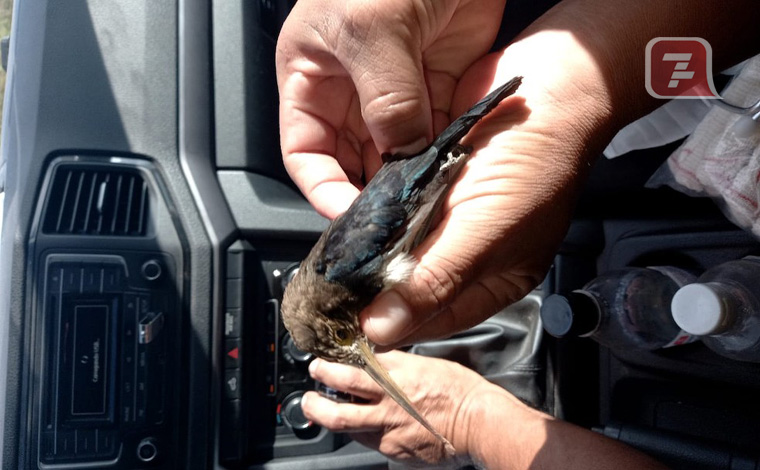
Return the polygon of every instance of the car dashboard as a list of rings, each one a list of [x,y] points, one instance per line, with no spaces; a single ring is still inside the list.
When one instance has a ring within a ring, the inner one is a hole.
[[[327,224],[296,190],[282,166],[279,145],[277,88],[273,65],[277,33],[293,2],[286,0],[230,0],[102,3],[44,0],[15,3],[3,132],[4,206],[0,261],[0,363],[5,378],[0,391],[2,469],[108,468],[113,469],[381,469],[395,466],[380,454],[308,421],[299,407],[304,392],[321,388],[306,371],[311,356],[295,347],[278,315],[284,287]],[[720,263],[760,252],[759,242],[729,223],[709,200],[689,198],[669,190],[644,189],[644,181],[675,147],[671,145],[608,161],[600,160],[594,168],[567,235],[544,282],[528,296],[486,322],[449,339],[414,345],[411,352],[456,360],[507,389],[532,406],[646,451],[676,469],[760,469],[760,367],[720,357],[698,343],[654,351],[604,347],[587,338],[552,338],[543,332],[539,310],[545,296],[575,290],[602,272],[629,266],[677,266],[698,273]],[[525,24],[541,12],[523,2],[516,2]]]

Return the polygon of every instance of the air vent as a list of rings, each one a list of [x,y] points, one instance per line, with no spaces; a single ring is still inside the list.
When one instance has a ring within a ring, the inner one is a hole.
[[[145,236],[148,217],[149,199],[148,187],[141,174],[136,170],[97,167],[61,166],[56,170],[49,195],[43,223],[43,232],[51,234],[90,235],[113,236]]]

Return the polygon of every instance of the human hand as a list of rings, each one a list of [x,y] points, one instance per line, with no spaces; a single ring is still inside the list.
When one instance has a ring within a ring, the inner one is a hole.
[[[332,219],[344,211],[382,164],[380,154],[384,152],[417,152],[449,124],[451,104],[458,81],[468,67],[487,52],[498,31],[505,0],[353,0],[301,0],[294,7],[282,28],[277,47],[277,70],[280,99],[281,144],[285,166],[292,178],[319,213]]]
[[[453,445],[458,453],[453,457],[447,455],[439,441],[396,403],[363,371],[352,366],[330,363],[316,358],[309,367],[312,377],[330,387],[366,399],[368,403],[338,403],[309,391],[302,397],[302,409],[307,418],[335,432],[347,432],[355,440],[409,467],[459,468],[471,463],[481,468],[517,469],[540,468],[594,469],[664,469],[661,465],[647,456],[602,435],[557,419],[529,407],[508,392],[459,364],[444,360],[393,351],[379,354],[378,359],[419,410]]]
[[[455,458],[447,455],[440,442],[388,396],[366,373],[355,367],[327,362],[319,359],[312,362],[309,369],[313,378],[332,388],[346,392],[367,400],[367,404],[349,403],[337,403],[312,392],[306,394],[302,403],[304,413],[306,417],[336,432],[347,432],[357,441],[409,466],[434,465],[438,468],[459,468],[467,462],[473,445],[472,414],[476,403],[485,393],[505,393],[472,371],[452,362],[408,354],[398,351],[378,354],[378,359],[403,390],[407,393],[414,404],[436,429],[449,439],[457,451]]]
[[[610,93],[603,81],[602,67],[571,32],[540,28],[500,54],[485,55],[499,25],[502,2],[491,0],[473,5],[465,1],[388,0],[381,2],[349,2],[325,0],[300,0],[285,24],[278,45],[278,79],[281,95],[281,141],[286,168],[312,204],[321,213],[331,218],[343,212],[380,165],[379,152],[417,149],[492,88],[519,74],[525,77],[521,89],[473,129],[465,141],[476,149],[447,199],[440,224],[413,254],[420,260],[409,282],[383,294],[362,314],[364,332],[377,344],[392,345],[443,336],[468,328],[528,293],[542,278],[565,231],[589,154],[595,156],[610,135],[603,129],[611,118]]]

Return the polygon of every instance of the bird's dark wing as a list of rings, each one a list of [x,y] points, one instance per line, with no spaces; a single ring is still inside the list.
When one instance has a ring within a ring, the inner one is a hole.
[[[323,271],[327,280],[349,284],[366,274],[366,270],[359,271],[366,264],[382,255],[384,249],[388,243],[398,236],[399,231],[403,231],[408,214],[400,196],[404,191],[405,181],[400,172],[384,170],[377,174],[373,181],[379,178],[372,190],[366,188],[355,201],[348,210],[331,224],[317,270]]]

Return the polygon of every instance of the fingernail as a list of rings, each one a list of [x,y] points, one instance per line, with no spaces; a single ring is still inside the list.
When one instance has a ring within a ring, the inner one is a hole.
[[[319,366],[318,361],[320,361],[320,359],[316,358],[318,359],[315,359],[309,364],[308,369],[309,372],[313,379],[317,369]]]
[[[301,398],[300,404],[303,409],[306,405],[308,394],[304,394]]]
[[[363,314],[363,329],[368,335],[373,342],[383,345],[390,344],[399,340],[406,336],[405,333],[413,322],[413,318],[410,307],[402,296],[395,291],[391,290],[377,297],[375,301],[367,309]]]
[[[420,151],[427,146],[428,142],[426,138],[422,137],[408,144],[402,146],[394,147],[390,149],[390,153],[394,154],[398,154],[411,155],[416,153]]]

